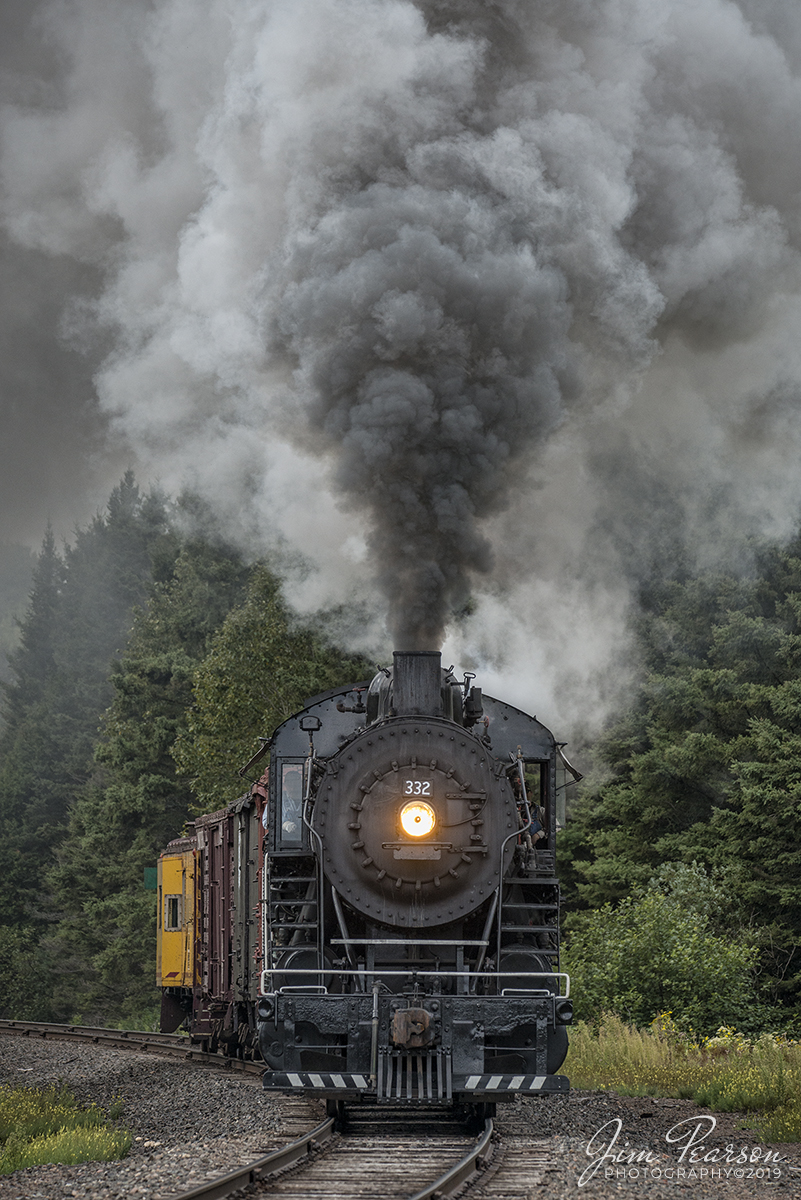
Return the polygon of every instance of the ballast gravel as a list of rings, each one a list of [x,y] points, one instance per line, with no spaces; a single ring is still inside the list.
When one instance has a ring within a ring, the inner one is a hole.
[[[193,1065],[148,1054],[91,1047],[77,1042],[40,1041],[0,1036],[0,1083],[42,1087],[64,1080],[82,1106],[94,1102],[108,1112],[119,1097],[124,1108],[119,1124],[132,1134],[132,1148],[127,1158],[114,1162],[28,1168],[0,1179],[0,1197],[40,1200],[62,1197],[95,1197],[112,1199],[133,1196],[148,1200],[181,1192],[256,1158],[288,1140],[280,1098],[263,1093],[259,1076],[230,1076]]]
[[[166,1199],[248,1162],[300,1135],[297,1102],[263,1093],[258,1076],[241,1077],[215,1073],[192,1064],[143,1054],[92,1047],[73,1042],[37,1041],[0,1036],[0,1083],[42,1087],[63,1079],[81,1104],[95,1103],[108,1111],[119,1097],[123,1104],[121,1123],[134,1137],[129,1155],[118,1162],[29,1168],[0,1178],[2,1200],[59,1200],[63,1197]],[[737,1114],[711,1114],[689,1101],[621,1098],[610,1094],[571,1093],[567,1098],[518,1099],[513,1105],[499,1105],[496,1126],[503,1138],[504,1151],[469,1194],[500,1200],[551,1200],[579,1196],[594,1200],[641,1196],[654,1200],[734,1200],[773,1195],[801,1200],[801,1145],[766,1146]],[[688,1136],[698,1138],[692,1163],[690,1150],[680,1157]],[[309,1119],[322,1119],[322,1106],[311,1103]],[[531,1174],[526,1169],[527,1146],[531,1146]],[[665,1140],[672,1130],[679,1141]],[[592,1169],[605,1149],[610,1152]],[[548,1147],[543,1165],[542,1142]]]

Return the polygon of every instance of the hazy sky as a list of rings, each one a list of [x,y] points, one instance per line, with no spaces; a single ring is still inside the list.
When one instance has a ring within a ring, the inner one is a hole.
[[[459,662],[478,661],[561,716],[598,701],[611,658],[620,653],[631,584],[683,550],[699,564],[729,560],[750,531],[782,536],[797,524],[801,487],[799,196],[801,185],[801,13],[796,0],[254,0],[6,0],[2,20],[2,223],[0,539],[39,539],[48,514],[64,532],[101,502],[125,465],[173,490],[190,483],[213,501],[232,536],[258,552],[277,538],[318,565],[290,591],[301,608],[364,594],[379,597],[395,645],[437,645]],[[472,596],[472,616],[452,621]]]

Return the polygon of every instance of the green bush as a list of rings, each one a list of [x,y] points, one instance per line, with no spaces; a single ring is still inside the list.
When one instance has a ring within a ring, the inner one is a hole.
[[[643,893],[625,899],[615,908],[606,903],[601,909],[574,917],[563,957],[563,969],[569,973],[577,1018],[596,1021],[604,1010],[616,1012],[635,1025],[646,1025],[660,1012],[671,1011],[682,1028],[703,1033],[713,1031],[722,1022],[753,1028],[761,1020],[753,972],[758,951],[746,935],[721,937],[713,928],[717,889],[701,867],[677,867],[667,881],[655,878]]]

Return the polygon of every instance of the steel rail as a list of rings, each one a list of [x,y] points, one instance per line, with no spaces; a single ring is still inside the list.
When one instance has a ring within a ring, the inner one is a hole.
[[[40,1022],[11,1019],[0,1020],[0,1031],[15,1031],[21,1033],[37,1033],[44,1037],[50,1034],[67,1038],[73,1037],[90,1040],[94,1037],[114,1037],[128,1041],[139,1039],[168,1046],[177,1046],[183,1043],[188,1043],[188,1039],[172,1034],[155,1033],[144,1031],[114,1029],[106,1027],[96,1027],[50,1022]]]
[[[138,1031],[12,1020],[0,1020],[0,1035],[9,1034],[24,1037],[36,1037],[88,1042],[110,1048],[125,1049],[146,1053],[151,1050],[157,1053],[178,1056],[221,1070],[263,1075],[265,1063],[249,1061],[209,1052],[191,1044],[188,1037],[166,1034],[157,1034]]]
[[[262,1075],[266,1065],[262,1062],[249,1062],[207,1052],[187,1045],[188,1039],[175,1035],[146,1033],[142,1031],[114,1030],[105,1028],[10,1020],[0,1020],[0,1033],[26,1037],[37,1036],[44,1039],[82,1041],[107,1047],[141,1051],[150,1048],[159,1053],[170,1054],[180,1053],[183,1057],[193,1059],[204,1065]],[[304,1136],[246,1165],[179,1195],[172,1195],[169,1200],[218,1200],[259,1180],[284,1170],[315,1150],[330,1137],[335,1123],[333,1118],[328,1118]]]
[[[177,1195],[170,1196],[170,1200],[220,1200],[251,1184],[262,1182],[299,1163],[321,1146],[333,1133],[334,1119],[330,1118],[307,1134],[286,1146],[214,1180]],[[444,1173],[407,1200],[429,1200],[433,1197],[445,1197],[456,1192],[490,1161],[491,1155],[485,1153],[493,1138],[493,1121],[487,1118],[483,1134],[463,1157]]]
[[[270,1176],[286,1169],[312,1153],[324,1142],[331,1137],[335,1123],[334,1118],[329,1118],[304,1136],[269,1154],[212,1181],[170,1198],[170,1200],[219,1200],[249,1185],[263,1180]]]
[[[468,1179],[479,1171],[491,1159],[491,1154],[484,1156],[484,1151],[490,1146],[494,1131],[492,1119],[487,1117],[483,1134],[463,1158],[435,1181],[413,1195],[407,1200],[428,1200],[432,1197],[450,1195],[463,1185]]]

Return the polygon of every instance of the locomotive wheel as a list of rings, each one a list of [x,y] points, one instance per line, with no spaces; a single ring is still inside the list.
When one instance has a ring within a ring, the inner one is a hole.
[[[496,1114],[496,1102],[475,1102],[467,1105],[467,1118],[469,1126],[478,1130],[482,1130],[485,1120],[495,1118]]]
[[[344,1101],[330,1098],[326,1100],[326,1115],[335,1119],[335,1130],[340,1131],[344,1128],[346,1121],[346,1110]]]

